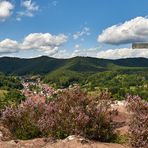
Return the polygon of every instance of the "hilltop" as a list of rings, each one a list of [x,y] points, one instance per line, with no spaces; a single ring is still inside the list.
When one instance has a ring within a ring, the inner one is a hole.
[[[42,56],[40,57],[28,59],[18,58],[8,57],[4,57],[0,58],[0,72],[2,72],[6,74],[14,74],[18,75],[35,74],[47,74],[56,70],[62,69],[63,70],[64,69],[77,72],[91,72],[96,73],[94,72],[99,72],[117,69],[130,69],[130,68],[135,70],[140,69],[147,69],[148,67],[148,59],[144,58],[131,58],[114,60],[102,59],[87,57],[76,57],[68,59],[58,59],[45,56]]]

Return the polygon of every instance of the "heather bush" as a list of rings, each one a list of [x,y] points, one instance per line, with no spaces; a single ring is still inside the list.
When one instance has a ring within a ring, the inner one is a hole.
[[[141,98],[137,96],[128,96],[127,101],[128,99],[128,107],[131,112],[131,117],[129,126],[130,126],[129,130],[130,138],[130,142],[132,147],[135,148],[148,148],[148,102],[141,100]]]
[[[33,138],[38,137],[41,135],[40,129],[38,128],[37,123],[41,115],[43,114],[45,106],[44,106],[45,104],[41,102],[35,102],[34,100],[28,99],[20,105],[18,106],[13,106],[6,108],[2,115],[2,120],[4,123],[9,129],[13,135],[15,137],[19,139],[24,139],[24,140]]]
[[[55,101],[50,102],[45,112],[40,119],[38,123],[38,125],[42,132],[48,134],[53,137],[58,138],[64,138],[70,135],[80,135],[85,137],[91,139],[102,141],[111,141],[114,136],[112,123],[111,118],[112,114],[111,105],[112,101],[111,100],[111,95],[107,92],[102,92],[101,94],[94,98],[88,95],[87,93],[82,91],[79,87],[76,87],[71,89],[67,89],[60,93],[54,100]]]
[[[7,125],[10,130],[14,136],[20,139],[29,139],[37,137],[45,136],[49,136],[62,139],[70,135],[79,135],[90,139],[108,142],[112,140],[115,135],[113,129],[114,129],[111,118],[113,114],[113,110],[111,110],[112,96],[107,92],[102,92],[96,97],[89,96],[86,92],[82,91],[79,87],[72,88],[66,89],[54,96],[55,98],[48,101],[47,100],[43,102],[38,101],[38,102],[28,99],[20,105],[8,108],[4,111],[2,115],[2,119],[5,125]]]

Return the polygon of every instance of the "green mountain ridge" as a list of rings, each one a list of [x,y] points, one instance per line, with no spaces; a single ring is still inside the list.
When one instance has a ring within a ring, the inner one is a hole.
[[[102,59],[87,57],[76,57],[68,59],[59,59],[43,56],[42,57],[27,59],[16,58],[8,57],[4,57],[0,58],[0,72],[2,72],[6,74],[14,74],[18,75],[35,74],[47,74],[56,70],[60,69],[64,69],[77,72],[100,72],[117,69],[133,69],[131,70],[138,69],[147,69],[148,67],[148,59],[146,58],[131,58],[114,60]]]

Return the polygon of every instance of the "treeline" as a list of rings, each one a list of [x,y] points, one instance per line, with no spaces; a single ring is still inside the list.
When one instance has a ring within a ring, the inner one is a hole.
[[[6,90],[13,89],[22,89],[23,87],[21,83],[19,78],[14,76],[7,76],[1,73],[0,74],[0,89]]]
[[[62,70],[64,71],[54,71],[56,72],[50,74],[45,77],[44,82],[49,84],[56,88],[66,88],[74,84],[79,84],[82,88],[86,89],[91,92],[97,91],[106,90],[110,91],[115,99],[121,100],[124,99],[127,94],[135,95],[139,95],[141,97],[146,100],[148,100],[148,71],[144,70],[138,71],[130,70],[124,71],[126,70],[114,71],[110,71],[95,73],[79,73],[72,71],[66,70]]]
[[[1,73],[0,74],[0,111],[7,107],[12,105],[16,105],[20,103],[23,100],[25,100],[25,98],[22,94],[20,90],[23,88],[22,83],[21,85],[21,81],[18,77],[12,76],[7,76]]]

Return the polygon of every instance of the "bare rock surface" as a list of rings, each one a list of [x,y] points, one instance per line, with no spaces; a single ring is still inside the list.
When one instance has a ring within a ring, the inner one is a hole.
[[[64,140],[60,140],[55,143],[51,144],[50,143],[43,147],[46,148],[129,148],[128,146],[124,145],[117,144],[107,143],[103,143],[91,141],[88,140],[83,138],[84,137],[74,136],[70,136]]]
[[[126,107],[126,102],[124,101],[117,101],[116,103],[112,105],[112,108],[116,110],[118,110],[118,111],[117,115],[113,117],[113,120],[116,124],[117,125],[116,130],[118,133],[118,134],[123,135],[127,135],[129,126],[128,126],[130,118],[130,113],[128,111]]]
[[[30,140],[24,141],[19,140],[17,141],[13,140],[4,142],[0,142],[0,148],[129,148],[128,146],[124,145],[108,143],[103,143],[91,141],[85,139],[81,137],[75,136],[69,136],[69,137],[63,140],[53,141],[52,140],[43,138],[39,139]]]

